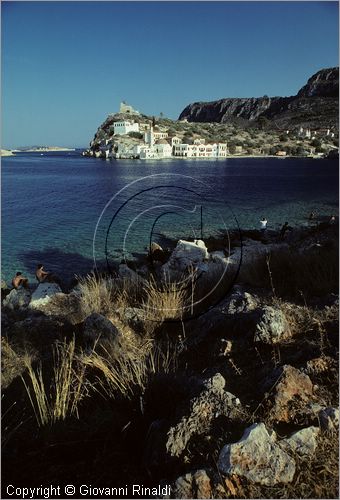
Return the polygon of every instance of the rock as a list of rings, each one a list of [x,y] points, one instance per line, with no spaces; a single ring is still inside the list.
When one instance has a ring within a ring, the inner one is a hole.
[[[273,406],[270,412],[270,417],[274,420],[281,422],[289,422],[298,413],[308,406],[313,395],[313,385],[308,375],[289,365],[285,365],[274,372],[274,378],[279,381],[275,387],[274,392],[274,401]]]
[[[43,312],[46,316],[54,316],[54,317],[66,320],[73,325],[79,324],[83,322],[86,316],[82,309],[80,301],[80,293],[76,291],[72,291],[72,292],[68,294],[62,293],[57,293],[51,297],[49,301],[43,304],[39,304],[39,311]]]
[[[172,456],[180,456],[185,449],[192,436],[205,434],[209,430],[212,423],[218,416],[223,415],[231,419],[236,418],[242,413],[242,408],[239,399],[232,394],[224,390],[225,381],[221,374],[218,373],[213,377],[205,381],[201,393],[190,401],[190,408],[189,415],[183,416],[178,424],[170,428],[167,438],[166,448],[168,453]]]
[[[288,329],[288,325],[285,317],[283,312],[280,310],[270,306],[264,306],[262,310],[261,315],[259,321],[256,326],[255,330],[254,341],[257,342],[269,343],[270,344],[279,342],[284,336]]]
[[[30,304],[30,308],[38,309],[43,308],[50,301],[52,297],[58,293],[63,293],[59,285],[55,283],[51,283],[45,282],[47,283],[40,283],[34,292],[33,292]]]
[[[158,261],[164,263],[166,259],[166,254],[163,249],[160,245],[154,242],[152,242],[150,247],[149,256],[150,257],[152,261]]]
[[[188,473],[183,476],[179,477],[176,481],[173,487],[173,498],[182,499],[188,499],[192,498],[197,499],[207,499],[212,498],[212,490],[210,478],[205,470],[201,469],[196,471],[195,473]]]
[[[193,493],[193,478],[191,473],[188,473],[183,476],[179,477],[176,481],[173,488],[174,492],[174,498],[181,499],[189,499],[194,498]]]
[[[301,456],[309,456],[314,454],[316,450],[317,446],[317,437],[320,431],[318,427],[311,426],[300,430],[292,434],[291,436],[280,441],[280,446],[284,449],[290,453],[294,455],[296,453]]]
[[[241,439],[235,443],[225,445],[221,450],[218,461],[218,467],[221,472],[225,474],[234,474],[245,477],[248,481],[268,486],[272,486],[281,483],[288,483],[292,481],[295,473],[295,461],[277,444],[275,432],[269,433],[263,423],[256,423],[246,429]]]
[[[93,313],[85,319],[84,326],[84,339],[88,347],[92,349],[94,344],[100,339],[104,340],[108,340],[115,343],[118,339],[120,334],[116,326],[108,319],[100,314],[96,313]]]
[[[62,341],[68,334],[72,334],[68,328],[62,321],[41,315],[42,316],[31,316],[21,321],[17,321],[9,328],[8,337],[16,344],[24,346],[28,343],[40,352],[44,352],[50,349],[51,345],[57,340]]]
[[[11,310],[19,309],[28,307],[30,303],[31,299],[31,294],[30,290],[23,288],[13,289],[6,297],[3,301],[3,306]]]
[[[166,275],[172,271],[182,272],[186,271],[190,267],[196,268],[209,258],[208,250],[202,240],[194,240],[194,242],[191,242],[183,240],[179,240],[169,259],[167,263],[162,266],[162,272]]]
[[[252,270],[252,268],[257,261],[262,260],[263,262],[267,255],[280,251],[289,249],[288,243],[271,243],[265,244],[260,241],[245,239],[243,242],[242,247],[235,247],[232,253],[228,259],[228,264],[232,270],[232,268],[238,268],[241,262],[242,264],[240,269],[239,278],[242,282],[246,283],[248,278],[248,272]]]
[[[130,268],[125,264],[120,264],[119,267],[118,273],[119,277],[131,282],[136,283],[140,282],[140,283],[144,282],[144,279],[136,272]]]
[[[321,410],[320,411],[318,415],[319,420],[322,431],[332,431],[337,430],[335,429],[339,427],[339,409],[337,408],[332,407],[328,407]]]
[[[303,371],[309,375],[318,375],[327,371],[332,368],[336,368],[336,361],[330,357],[328,356],[321,356],[323,357],[314,358],[311,360],[307,361],[306,366],[306,367]]]
[[[142,309],[134,307],[129,307],[125,308],[120,308],[115,311],[123,321],[127,323],[136,331],[141,331],[144,329],[144,325],[147,320],[145,313]]]
[[[4,311],[1,311],[1,327],[2,329],[6,329],[9,325],[10,324],[9,319],[7,315]]]
[[[232,315],[246,313],[253,311],[257,308],[257,301],[252,295],[247,292],[237,290],[230,295],[230,299],[226,306],[224,306],[222,310],[225,314]]]
[[[8,286],[5,280],[1,279],[1,290],[5,290],[8,289]]]
[[[200,499],[207,499],[211,498],[212,491],[211,490],[211,484],[210,479],[208,475],[204,469],[203,469],[196,471],[193,477],[194,481],[194,490],[196,490],[196,494],[195,498]]]

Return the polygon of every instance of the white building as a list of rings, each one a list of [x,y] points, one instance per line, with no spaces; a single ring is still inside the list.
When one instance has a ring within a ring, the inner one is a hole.
[[[170,139],[172,148],[175,145],[181,144],[181,142],[182,142],[180,138],[176,136],[174,136]]]
[[[140,150],[140,159],[153,159],[155,158],[155,154],[153,149],[154,148],[146,145]]]
[[[160,139],[154,144],[153,148],[155,155],[159,158],[168,158],[172,156],[172,147],[168,142],[168,141],[164,139]]]
[[[227,156],[227,145],[228,144],[224,143],[212,144],[176,144],[173,148],[174,156],[191,157],[203,158],[201,157],[209,158],[223,158]]]
[[[124,120],[122,121],[118,121],[113,123],[114,129],[114,135],[125,135],[129,133],[130,132],[139,132],[139,124]]]

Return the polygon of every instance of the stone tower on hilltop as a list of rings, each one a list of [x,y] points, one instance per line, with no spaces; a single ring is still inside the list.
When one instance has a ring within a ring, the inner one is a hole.
[[[128,114],[140,115],[139,111],[135,110],[132,106],[128,105],[125,101],[122,101],[120,104],[120,108],[119,113]]]

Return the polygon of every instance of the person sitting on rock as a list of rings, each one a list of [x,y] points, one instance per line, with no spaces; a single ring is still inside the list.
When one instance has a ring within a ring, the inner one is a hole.
[[[20,289],[21,287],[28,288],[29,288],[28,279],[23,276],[21,272],[17,272],[15,276],[13,277],[12,281],[12,285],[14,289]]]
[[[280,240],[283,240],[287,231],[291,229],[288,224],[288,222],[285,222],[285,223],[282,227],[280,231]]]
[[[62,286],[61,279],[55,274],[51,272],[45,272],[43,264],[38,264],[35,275],[36,275],[36,278],[39,283],[55,283],[59,285],[60,286]]]
[[[44,271],[44,267],[43,264],[38,264],[35,275],[38,282],[41,283],[45,282],[45,281],[49,282],[50,274],[49,272]]]

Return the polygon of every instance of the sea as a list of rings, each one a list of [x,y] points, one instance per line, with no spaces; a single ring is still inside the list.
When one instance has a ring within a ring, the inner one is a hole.
[[[36,265],[41,262],[47,270],[57,273],[65,280],[71,280],[74,275],[83,275],[94,269],[103,269],[116,263],[132,260],[146,254],[151,241],[165,245],[170,240],[204,238],[226,234],[232,230],[241,231],[260,228],[259,220],[264,217],[268,220],[268,229],[278,230],[286,220],[292,228],[309,225],[308,216],[314,211],[318,221],[327,220],[331,214],[338,215],[338,162],[333,160],[301,158],[233,158],[214,160],[191,159],[147,160],[109,160],[84,157],[77,151],[19,154],[1,159],[2,183],[2,280],[10,281],[15,272],[20,271],[33,280]]]

